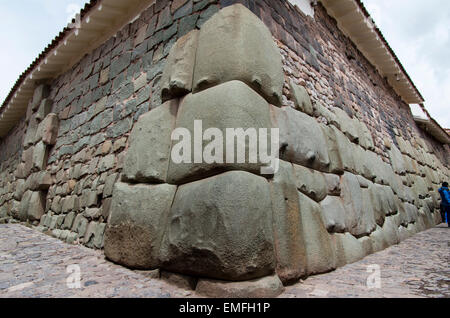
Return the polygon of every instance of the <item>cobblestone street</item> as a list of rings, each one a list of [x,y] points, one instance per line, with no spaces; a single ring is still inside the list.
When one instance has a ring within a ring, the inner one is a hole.
[[[37,231],[18,224],[0,225],[0,297],[196,297],[194,292],[178,288],[161,280],[149,278],[148,274],[132,271],[105,260],[102,252],[75,245],[69,245]],[[397,245],[375,254],[370,255],[356,263],[345,266],[329,273],[311,277],[304,281],[288,287],[280,297],[449,297],[450,270],[448,265],[450,258],[450,229],[442,224],[437,227],[421,233]],[[81,288],[68,289],[67,280],[73,272],[67,271],[69,265],[79,265],[81,278]],[[381,288],[367,288],[367,280],[373,273],[367,270],[369,265],[379,265]]]

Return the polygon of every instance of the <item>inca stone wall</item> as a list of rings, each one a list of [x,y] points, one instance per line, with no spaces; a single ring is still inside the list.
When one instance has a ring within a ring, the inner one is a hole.
[[[81,243],[94,248],[104,248],[107,258],[126,266],[142,269],[161,269],[166,276],[172,272],[201,278],[196,290],[208,294],[220,294],[225,290],[239,294],[239,284],[223,282],[254,280],[250,289],[257,295],[273,296],[280,292],[283,284],[292,283],[305,276],[328,271],[387,247],[440,222],[438,185],[449,177],[449,148],[437,142],[416,127],[409,109],[342,33],[320,4],[316,5],[314,19],[305,15],[285,1],[174,1],[158,1],[138,18],[64,74],[37,87],[26,116],[0,143],[0,221],[27,221],[63,240]],[[170,152],[175,144],[170,137],[176,127],[193,131],[193,120],[202,119],[203,128],[280,128],[280,169],[273,175],[259,175],[262,163],[224,164],[189,163],[177,164],[171,161]]]

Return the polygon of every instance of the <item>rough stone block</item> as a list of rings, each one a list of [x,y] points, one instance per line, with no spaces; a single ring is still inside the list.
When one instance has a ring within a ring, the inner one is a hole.
[[[340,177],[339,175],[324,173],[325,180],[326,180],[328,195],[330,195],[339,196],[341,191],[340,184]]]
[[[33,169],[35,169],[38,171],[44,170],[46,168],[48,155],[48,150],[46,145],[41,141],[34,147],[32,160],[33,164]]]
[[[321,171],[328,172],[330,163],[328,154],[328,150],[325,138],[319,125],[312,117],[288,107],[281,109],[271,107],[273,118],[274,126],[280,128],[280,144],[283,149],[280,157],[285,160]]]
[[[27,213],[29,221],[39,221],[44,214],[45,210],[46,200],[45,196],[43,192],[35,191],[36,192],[32,192],[28,205],[27,209],[28,209]]]
[[[18,213],[18,215],[14,217],[21,221],[26,221],[28,217],[29,204],[32,196],[33,194],[33,192],[28,190],[24,194],[21,201],[20,200],[20,205]]]
[[[342,201],[340,197],[334,196],[327,196],[324,200],[320,202],[322,214],[322,219],[325,226],[329,233],[342,233],[346,231],[345,223],[346,219],[346,212]]]
[[[271,127],[269,106],[265,100],[241,81],[231,81],[198,93],[188,95],[181,104],[176,122],[176,128],[185,128],[190,136],[181,136],[180,141],[173,141],[172,152],[178,154],[187,152],[186,159],[191,163],[175,163],[172,155],[169,166],[168,178],[169,183],[177,184],[191,181],[226,170],[247,170],[259,175],[261,167],[268,165],[261,162],[259,155],[254,158],[249,157],[249,151],[253,146],[258,147],[258,135],[246,139],[240,138],[230,134],[227,139],[227,128],[239,128],[244,133],[248,131],[255,131],[257,135],[260,128],[266,128],[269,137]],[[213,131],[213,137],[201,139],[202,131],[208,131]],[[243,163],[238,163],[238,154],[244,150]],[[195,128],[194,123],[200,119],[202,127]],[[227,152],[227,143],[231,143],[233,151]],[[219,139],[213,143],[211,139],[218,138],[220,133],[223,141]],[[197,143],[201,148],[199,152],[194,151]],[[270,154],[270,144],[271,138],[267,142]],[[185,146],[183,150],[179,149],[181,145]],[[213,148],[211,144],[219,146]],[[229,156],[233,160],[226,160]],[[252,163],[249,159],[255,159]]]
[[[210,278],[229,280],[246,280],[261,277],[272,273],[275,267],[271,220],[271,207],[269,183],[263,178],[246,172],[232,171],[220,175],[180,186],[175,197],[161,247],[161,253],[162,269],[185,274]]]
[[[169,101],[162,105],[141,116],[132,131],[129,140],[129,146],[125,161],[123,172],[123,179],[128,181],[137,182],[166,182],[168,168],[169,168],[171,142],[171,134],[175,124],[176,115],[178,106],[176,101]]]
[[[37,132],[39,123],[38,122],[34,115],[30,120],[28,124],[26,134],[24,140],[24,146],[27,147],[28,147],[34,144],[37,140]]]
[[[274,298],[281,294],[284,290],[282,283],[276,275],[275,275],[249,281],[241,282],[232,282],[204,279],[200,279],[197,285],[196,292],[201,295],[204,295],[208,297],[225,298]]]
[[[115,262],[129,267],[141,269],[153,269],[159,267],[159,254],[161,241],[169,211],[176,191],[176,187],[166,184],[149,186],[141,184],[135,185],[128,185],[124,183],[116,183],[114,188],[110,219],[107,226],[105,234],[105,253],[106,257]]]
[[[282,68],[282,60],[280,52],[273,40],[270,31],[259,18],[241,4],[236,4],[221,10],[204,23],[200,31],[194,76],[194,93],[199,91],[231,80],[240,80],[246,83],[265,97],[271,104],[280,105],[284,80],[284,74]]]
[[[359,139],[359,143],[364,149],[369,150],[375,150],[375,148],[372,136],[370,131],[367,127],[363,122],[357,120],[356,123]]]
[[[197,30],[193,30],[179,39],[171,49],[165,66],[161,80],[161,88],[162,100],[166,101],[170,99],[185,95],[192,91],[192,86],[193,76],[199,31]]]
[[[302,232],[305,244],[307,265],[306,269],[308,274],[315,274],[327,272],[335,268],[336,268],[336,255],[330,240],[330,236],[322,220],[320,205],[301,193],[299,193],[299,200],[302,222]]]
[[[359,139],[357,119],[353,119],[348,116],[346,112],[339,108],[335,107],[333,110],[335,114],[337,119],[338,127],[350,140],[350,141],[357,142],[359,141]]]
[[[303,86],[297,85],[291,78],[290,83],[290,85],[292,97],[294,101],[296,108],[301,111],[308,114],[309,115],[313,115],[314,109],[311,102],[310,98],[306,90]]]
[[[75,212],[71,212],[66,215],[64,220],[63,227],[64,230],[68,230],[71,229],[75,218]]]
[[[361,241],[349,233],[343,234],[336,234],[338,241],[336,253],[343,255],[345,260],[345,264],[350,264],[355,262],[363,258],[366,256],[364,247]]]
[[[403,156],[396,146],[392,144],[391,148],[388,153],[390,158],[391,164],[396,174],[405,175],[406,171],[404,164]]]
[[[372,208],[367,207],[369,196],[364,196],[359,184],[357,177],[351,173],[345,172],[341,179],[341,196],[346,212],[346,227],[349,232],[356,237],[360,237],[365,235],[369,235],[376,227],[375,219]]]
[[[48,97],[50,93],[50,86],[45,84],[41,84],[35,88],[32,100],[31,105],[32,110],[35,111],[40,105],[42,100]]]
[[[300,216],[300,212],[299,197],[297,189],[294,170],[292,164],[284,161],[280,161],[279,170],[274,176],[271,182],[271,195],[273,215],[272,220],[274,243],[274,247],[276,259],[276,272],[278,276],[284,284],[293,283],[306,274],[306,255],[305,246],[302,233],[302,220]]]
[[[52,100],[45,98],[47,99],[42,100],[42,101],[40,104],[38,111],[37,111],[35,116],[38,121],[42,121],[51,111],[52,110],[53,102]]]
[[[328,171],[335,174],[342,174],[344,171],[344,165],[342,157],[347,160],[346,154],[343,154],[341,158],[340,150],[342,147],[342,141],[341,143],[342,138],[346,139],[344,135],[334,126],[330,126],[320,125],[320,126],[325,137],[327,147],[328,151],[328,155],[330,163],[329,166]],[[344,163],[346,163],[346,168],[348,168],[348,161]],[[350,164],[353,165],[353,163]]]
[[[328,190],[326,181],[323,173],[301,166],[294,164],[294,168],[296,179],[296,183],[298,190],[309,197],[317,202],[322,201],[327,195]]]

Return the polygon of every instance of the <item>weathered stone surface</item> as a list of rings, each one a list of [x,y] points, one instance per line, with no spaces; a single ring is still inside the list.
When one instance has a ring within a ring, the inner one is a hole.
[[[53,101],[49,99],[44,99],[40,104],[38,111],[37,111],[35,116],[38,121],[42,121],[51,111],[52,109]]]
[[[290,85],[292,97],[297,108],[299,110],[310,115],[312,115],[314,111],[310,98],[306,90],[303,86],[297,85],[291,78],[290,83]]]
[[[48,190],[53,183],[53,179],[51,173],[47,171],[41,171],[37,176],[37,190]]]
[[[385,201],[384,199],[384,195],[383,186],[375,183],[371,183],[368,188],[369,195],[370,197],[371,205],[373,209],[375,220],[378,225],[381,226],[384,224],[385,217],[388,212],[388,206]]]
[[[328,126],[320,125],[322,131],[325,137],[329,159],[330,162],[328,170],[329,172],[337,174],[342,174],[345,168],[348,171],[353,171],[353,158],[345,151],[350,147],[348,139],[334,126]],[[342,155],[340,151],[344,151]]]
[[[283,292],[284,288],[279,278],[275,275],[249,281],[239,282],[232,282],[204,279],[200,279],[197,285],[196,292],[201,295],[204,295],[208,297],[223,298],[275,298]]]
[[[322,201],[327,195],[328,190],[325,178],[323,173],[298,165],[293,164],[294,168],[296,180],[296,185],[299,191],[306,195],[317,202]]]
[[[169,166],[171,142],[171,134],[175,124],[175,120],[178,106],[176,101],[169,101],[162,105],[141,116],[132,131],[129,140],[129,148],[126,157],[123,172],[123,176],[124,180],[136,182],[165,182],[167,177],[167,173]]]
[[[355,175],[345,172],[341,180],[341,197],[343,201],[346,212],[346,227],[349,232],[355,236],[359,237],[370,234],[375,228],[375,219],[373,213],[373,209],[366,207],[363,200],[365,199],[359,184],[359,182]],[[365,201],[367,203],[368,196]]]
[[[66,215],[64,220],[63,227],[64,230],[68,230],[71,229],[75,218],[75,212],[71,212]]]
[[[161,80],[161,88],[162,100],[165,101],[176,97],[185,95],[192,91],[192,86],[193,76],[199,31],[197,30],[193,30],[179,39],[171,49],[167,60]]]
[[[364,123],[358,120],[357,119],[356,123],[359,139],[359,143],[364,149],[369,150],[373,150],[375,149],[373,139],[370,131]]]
[[[346,217],[346,212],[342,201],[340,197],[334,196],[327,196],[324,200],[320,202],[323,222],[328,232],[333,233],[333,232],[338,233],[343,233],[346,229],[345,225]]]
[[[152,186],[139,184],[137,185],[128,185],[124,183],[116,183],[114,188],[110,219],[105,232],[105,256],[109,259],[120,264],[130,267],[141,269],[153,269],[159,266],[158,260],[160,245],[165,226],[166,219],[176,190],[175,186],[165,184]]]
[[[275,107],[271,107],[274,123],[274,127],[280,128],[280,143],[281,147],[285,146],[282,151],[280,157],[285,160],[321,171],[328,171],[330,163],[326,141],[319,124],[312,117],[288,107],[281,109]]]
[[[46,116],[43,121],[39,124],[38,132],[37,134],[41,137],[44,144],[48,145],[52,145],[56,144],[56,138],[58,137],[59,121],[58,115],[54,114],[55,113],[51,113],[47,115]]]
[[[333,110],[336,116],[338,124],[338,128],[351,140],[349,141],[358,142],[359,140],[358,130],[357,123],[357,119],[353,118],[353,119],[348,116],[347,113],[339,108],[334,108]]]
[[[263,95],[271,104],[277,105],[281,104],[282,89],[284,81],[284,74],[282,68],[282,58],[269,30],[259,18],[241,4],[236,4],[223,9],[210,18],[202,27],[200,33],[194,73],[194,92],[231,80],[240,80],[246,83]]]
[[[262,167],[267,165],[260,161],[260,157],[254,158],[249,157],[249,150],[258,144],[257,136],[243,140],[230,133],[227,139],[227,128],[233,128],[242,129],[243,134],[249,128],[258,132],[258,128],[266,128],[269,135],[271,126],[269,111],[269,106],[265,100],[249,87],[240,81],[231,81],[198,93],[188,95],[181,104],[176,122],[176,128],[185,128],[190,134],[186,140],[186,135],[181,136],[180,141],[174,140],[172,147],[172,152],[177,154],[187,152],[186,158],[190,163],[181,162],[181,163],[174,162],[172,154],[170,162],[167,181],[172,184],[177,184],[191,181],[226,170],[246,170],[259,174]],[[223,143],[218,140],[214,140],[219,146],[215,154],[210,144],[217,134],[222,134]],[[215,136],[208,140],[200,140],[202,129],[206,134],[207,130],[212,131]],[[238,163],[238,154],[242,153],[244,149],[243,163]],[[195,128],[193,123],[197,120],[201,120],[202,127]],[[226,143],[231,143],[233,152],[227,153]],[[202,146],[199,153],[195,153],[196,143]],[[180,144],[187,146],[180,152]],[[208,154],[209,159],[202,154]],[[227,160],[228,156],[233,160]],[[255,159],[254,163],[249,159]]]
[[[302,221],[302,232],[305,245],[307,266],[306,268],[307,274],[314,274],[327,272],[335,268],[336,268],[336,256],[330,241],[330,236],[322,220],[320,205],[301,193],[299,193],[299,197],[300,213]]]
[[[28,190],[24,194],[21,201],[20,202],[20,206],[17,215],[12,215],[16,218],[21,221],[26,221],[28,217],[29,204],[32,196],[33,194],[33,192]]]
[[[395,172],[396,173],[402,175],[406,174],[406,169],[405,169],[403,157],[401,153],[395,145],[392,145],[391,148],[388,153],[389,153],[391,164]]]
[[[34,115],[30,120],[27,127],[26,134],[24,140],[24,146],[27,147],[33,145],[37,140],[37,134],[38,124],[39,124]]]
[[[416,206],[412,204],[408,203],[406,203],[404,204],[406,213],[407,221],[408,223],[412,223],[416,221],[418,218],[418,210]]]
[[[316,102],[315,106],[314,107],[314,116],[319,117],[324,117],[327,121],[330,124],[336,122],[336,115],[325,107],[319,102]]]
[[[28,205],[27,209],[28,209],[27,213],[29,221],[39,221],[42,215],[43,215],[45,211],[45,207],[46,203],[44,193],[35,191],[36,192],[32,192]]]
[[[302,220],[300,216],[300,209],[298,192],[296,186],[295,173],[292,164],[281,160],[278,171],[271,182],[271,196],[273,213],[272,220],[274,243],[274,247],[276,259],[276,272],[281,280],[284,284],[293,283],[306,274],[306,255],[305,246],[302,233]]]
[[[338,247],[336,253],[344,255],[345,263],[350,264],[357,261],[361,259],[365,256],[365,250],[363,246],[362,242],[349,233],[343,234],[336,234],[338,241]]]
[[[45,144],[41,141],[34,147],[33,154],[32,163],[33,161],[33,169],[35,169],[39,171],[40,171],[46,168],[48,155],[48,150]]]
[[[332,195],[339,196],[341,191],[340,186],[340,177],[339,175],[331,174],[324,173],[324,175],[327,186],[328,195]]]
[[[35,111],[40,105],[41,101],[49,96],[50,92],[50,86],[45,84],[41,84],[35,88],[32,100],[31,105],[32,110]]]
[[[160,278],[175,286],[189,290],[195,290],[195,289],[198,279],[195,277],[164,271],[160,271]]]
[[[271,207],[269,183],[263,178],[246,172],[232,171],[220,175],[180,186],[175,197],[171,210],[167,228],[165,232],[160,255],[163,269],[189,275],[228,280],[246,280],[261,277],[272,273],[275,267],[272,232],[270,221]]]
[[[94,238],[92,242],[93,242],[94,247],[99,248],[97,249],[103,248],[104,244],[104,235],[107,224],[105,223],[98,223],[94,231]]]

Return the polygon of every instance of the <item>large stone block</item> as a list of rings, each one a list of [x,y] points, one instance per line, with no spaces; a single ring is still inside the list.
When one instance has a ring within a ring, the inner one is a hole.
[[[346,112],[339,108],[335,107],[333,110],[335,114],[337,119],[338,127],[350,140],[351,141],[355,142],[359,142],[358,125],[358,120],[355,118],[350,118],[347,114]]]
[[[345,220],[346,222],[346,212],[342,201],[340,197],[334,196],[327,196],[324,200],[320,202],[322,215],[322,219],[325,226],[330,233],[342,233],[346,231]]]
[[[23,194],[22,199],[20,202],[20,204],[17,215],[12,215],[16,218],[21,221],[26,221],[28,217],[28,213],[29,205],[33,192],[28,190]]]
[[[272,107],[272,117],[274,122],[274,126],[280,128],[280,143],[282,150],[280,157],[285,160],[321,171],[328,172],[330,163],[327,145],[325,138],[319,125],[312,117],[288,107],[281,109]]]
[[[271,104],[280,105],[284,80],[284,74],[282,68],[282,58],[279,50],[272,38],[270,31],[261,20],[241,4],[236,4],[223,9],[210,18],[202,27],[200,31],[194,76],[194,93],[199,91],[230,80],[240,80],[246,83],[265,97]]]
[[[179,39],[171,49],[167,60],[161,80],[161,88],[162,100],[165,101],[177,97],[185,95],[192,91],[192,86],[193,76],[199,31],[197,30],[193,30]]]
[[[349,232],[356,237],[359,237],[370,234],[376,227],[375,219],[373,209],[366,204],[369,197],[364,195],[360,187],[359,182],[356,176],[350,173],[346,172],[341,179],[341,196],[346,212],[346,227]]]
[[[35,117],[36,116],[32,116],[29,121],[27,128],[26,134],[24,140],[24,145],[26,148],[34,144],[37,140],[37,132],[39,123]]]
[[[328,190],[327,185],[324,174],[318,171],[294,164],[295,177],[296,183],[298,190],[309,197],[317,202],[321,201],[327,196]]]
[[[161,241],[168,215],[176,190],[176,186],[166,184],[158,185],[146,185],[140,184],[134,185],[130,185],[123,183],[116,183],[113,193],[113,199],[110,210],[111,215],[105,233],[105,256],[110,260],[129,267],[141,269],[153,269],[159,267],[159,253]]]
[[[330,162],[328,171],[335,174],[342,174],[344,171],[343,156],[345,160],[345,154],[341,157],[340,150],[340,137],[338,134],[339,130],[334,126],[330,126],[320,125],[320,126],[325,137],[327,147],[328,151],[329,160]],[[344,139],[346,139],[344,135],[342,135]]]
[[[281,280],[284,284],[293,283],[306,274],[306,255],[305,246],[302,233],[302,220],[300,214],[299,196],[297,189],[294,170],[292,164],[284,161],[280,161],[280,166],[278,171],[271,182],[271,196],[273,213],[272,220],[275,253],[276,257],[276,271]]]
[[[321,211],[321,206],[317,203],[301,193],[299,193],[299,197],[300,213],[302,221],[302,232],[306,250],[307,274],[314,274],[327,272],[335,268],[336,268],[336,256],[331,243],[331,238],[322,220]]]
[[[220,175],[180,186],[176,194],[163,240],[160,255],[163,269],[184,274],[227,280],[248,280],[272,274],[275,267],[271,221],[271,211],[270,190],[268,182],[263,178],[246,172],[232,171]]]
[[[364,149],[369,150],[375,150],[375,148],[372,136],[370,131],[364,123],[358,120],[357,119],[356,124],[359,137],[359,143]]]
[[[50,93],[50,86],[46,84],[42,84],[38,86],[37,86],[34,91],[32,100],[31,105],[32,110],[35,111],[40,105],[42,100],[48,97]]]
[[[291,94],[297,109],[312,116],[314,111],[311,100],[306,90],[303,86],[297,85],[291,78],[290,83]]]
[[[350,264],[355,262],[365,257],[366,253],[365,249],[361,240],[356,238],[348,232],[344,234],[335,234],[338,242],[337,245],[336,253],[343,256],[343,259],[345,259],[345,264]]]
[[[59,119],[57,115],[53,113],[49,113],[45,118],[40,124],[38,128],[38,132],[37,133],[38,135],[46,145],[54,145],[56,144],[56,140],[58,136],[59,123]]]
[[[406,171],[404,164],[403,156],[396,146],[392,144],[391,148],[388,153],[390,158],[391,164],[396,174],[405,175]]]
[[[39,221],[42,216],[45,212],[46,200],[44,193],[45,192],[36,191],[32,192],[28,205],[28,209],[27,213],[29,221]]]
[[[132,131],[129,140],[129,147],[126,156],[123,171],[123,179],[134,182],[166,182],[168,167],[169,169],[171,141],[171,134],[174,127],[178,105],[177,100],[173,100],[167,102],[160,106],[141,116]]]
[[[42,121],[51,111],[52,110],[53,102],[52,100],[45,98],[47,99],[42,100],[38,109],[35,116],[38,121]]]
[[[33,169],[37,170],[38,171],[44,170],[47,164],[48,152],[47,146],[41,141],[36,145],[35,146],[33,152]]]
[[[256,150],[260,141],[257,134],[260,128],[266,128],[270,135],[271,124],[268,103],[258,94],[242,82],[238,81],[231,81],[198,93],[188,95],[182,102],[179,109],[176,124],[178,131],[183,130],[187,133],[182,135],[180,141],[174,140],[168,174],[167,182],[175,184],[189,182],[207,176],[213,175],[226,170],[246,170],[259,174],[262,167],[267,165],[260,161],[260,156],[250,157],[249,150]],[[244,132],[249,132],[249,138],[236,138],[233,134],[227,134],[227,128],[233,128],[240,129],[243,137]],[[182,162],[173,161],[173,153],[184,155]],[[243,153],[243,163],[238,162],[238,155]],[[201,120],[201,126],[194,126],[194,122]],[[205,137],[209,130],[213,136]],[[218,139],[217,134],[221,134],[222,140]],[[231,144],[230,153],[228,148],[227,143]],[[257,132],[253,137],[251,131]],[[196,152],[196,144],[200,149]],[[185,146],[181,151],[180,145]],[[258,154],[258,150],[251,152]],[[268,139],[268,148],[271,149]],[[212,144],[217,146],[212,149]],[[208,154],[209,159],[203,154]],[[205,134],[202,139],[203,130]]]
[[[370,197],[371,205],[372,206],[376,223],[380,226],[384,225],[385,218],[389,210],[389,206],[386,202],[384,197],[385,193],[383,189],[383,186],[372,182],[369,186],[368,191]]]

